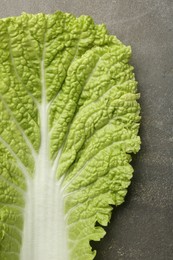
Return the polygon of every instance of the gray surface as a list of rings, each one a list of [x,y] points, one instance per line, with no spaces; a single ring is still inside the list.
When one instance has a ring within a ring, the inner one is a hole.
[[[134,158],[133,162],[135,169],[133,181],[126,199],[125,203],[114,211],[111,223],[107,229],[109,234],[98,244],[95,242],[94,247],[98,249],[96,260],[169,260],[173,260],[173,178],[172,174],[173,158],[173,60],[173,0],[106,0],[75,0],[51,0],[47,1],[39,0],[35,1],[13,0],[1,0],[0,17],[19,15],[22,11],[35,13],[40,12],[52,13],[58,9],[78,15],[83,14],[88,14],[92,16],[97,23],[106,23],[111,34],[114,34],[125,43],[131,45],[133,50],[132,64],[135,66],[136,77],[139,82],[139,89],[141,93],[142,117],[141,135],[143,143],[141,152]]]

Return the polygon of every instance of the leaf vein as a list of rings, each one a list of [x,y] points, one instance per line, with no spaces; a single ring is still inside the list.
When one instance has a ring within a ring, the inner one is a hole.
[[[12,149],[8,143],[0,136],[0,143],[4,144],[3,145],[15,159],[17,163],[18,168],[21,170],[27,180],[30,179],[30,175],[27,169],[24,164],[23,164],[21,160],[18,156]]]
[[[16,125],[22,136],[31,152],[33,157],[36,163],[37,157],[37,155],[35,150],[31,142],[28,137],[24,131],[21,127],[17,120],[16,119],[13,112],[12,111],[5,100],[2,96],[1,94],[0,97],[0,98],[4,105],[8,114],[10,115],[13,121]]]

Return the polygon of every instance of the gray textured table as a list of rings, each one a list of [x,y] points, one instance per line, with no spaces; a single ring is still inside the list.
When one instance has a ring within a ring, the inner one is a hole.
[[[114,210],[111,223],[107,229],[108,232],[105,238],[99,243],[92,243],[93,247],[99,251],[95,260],[173,260],[173,157],[173,52],[173,0],[109,0],[51,0],[47,1],[41,0],[1,0],[0,7],[0,17],[19,15],[23,11],[33,13],[42,12],[51,13],[59,9],[60,10],[73,13],[76,15],[85,14],[91,15],[94,19],[96,23],[106,23],[107,27],[111,34],[115,34],[121,41],[132,46],[133,52],[132,63],[135,67],[136,76],[139,83],[139,89],[141,93],[142,119],[141,134],[143,145],[140,153],[134,158],[133,163],[135,170],[133,181],[126,198],[126,202],[121,206]]]

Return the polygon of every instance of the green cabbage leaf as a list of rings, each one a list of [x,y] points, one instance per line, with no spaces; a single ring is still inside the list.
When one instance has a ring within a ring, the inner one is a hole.
[[[85,16],[76,17],[67,13],[57,12],[51,15],[24,13],[20,16],[0,19],[0,259],[5,260],[90,260],[94,259],[96,252],[90,247],[90,240],[99,241],[105,234],[104,228],[110,220],[113,205],[120,205],[124,200],[133,172],[130,153],[136,153],[140,147],[140,139],[138,135],[140,106],[137,101],[139,96],[132,66],[128,64],[131,53],[130,47],[125,46],[114,36],[109,35],[104,25],[95,25],[91,17]]]

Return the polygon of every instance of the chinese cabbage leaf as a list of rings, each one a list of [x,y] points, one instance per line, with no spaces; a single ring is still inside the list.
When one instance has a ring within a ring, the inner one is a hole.
[[[130,153],[136,153],[140,146],[140,139],[138,135],[140,108],[138,102],[137,83],[134,78],[133,67],[128,64],[131,53],[131,49],[122,44],[116,37],[108,34],[104,25],[95,25],[91,17],[85,16],[77,18],[70,14],[61,12],[50,15],[40,14],[33,15],[24,13],[18,17],[0,19],[0,260],[89,260],[94,259],[95,254],[90,245],[90,240],[99,241],[105,234],[103,227],[107,225],[111,217],[112,205],[120,205],[124,200],[133,172]]]

